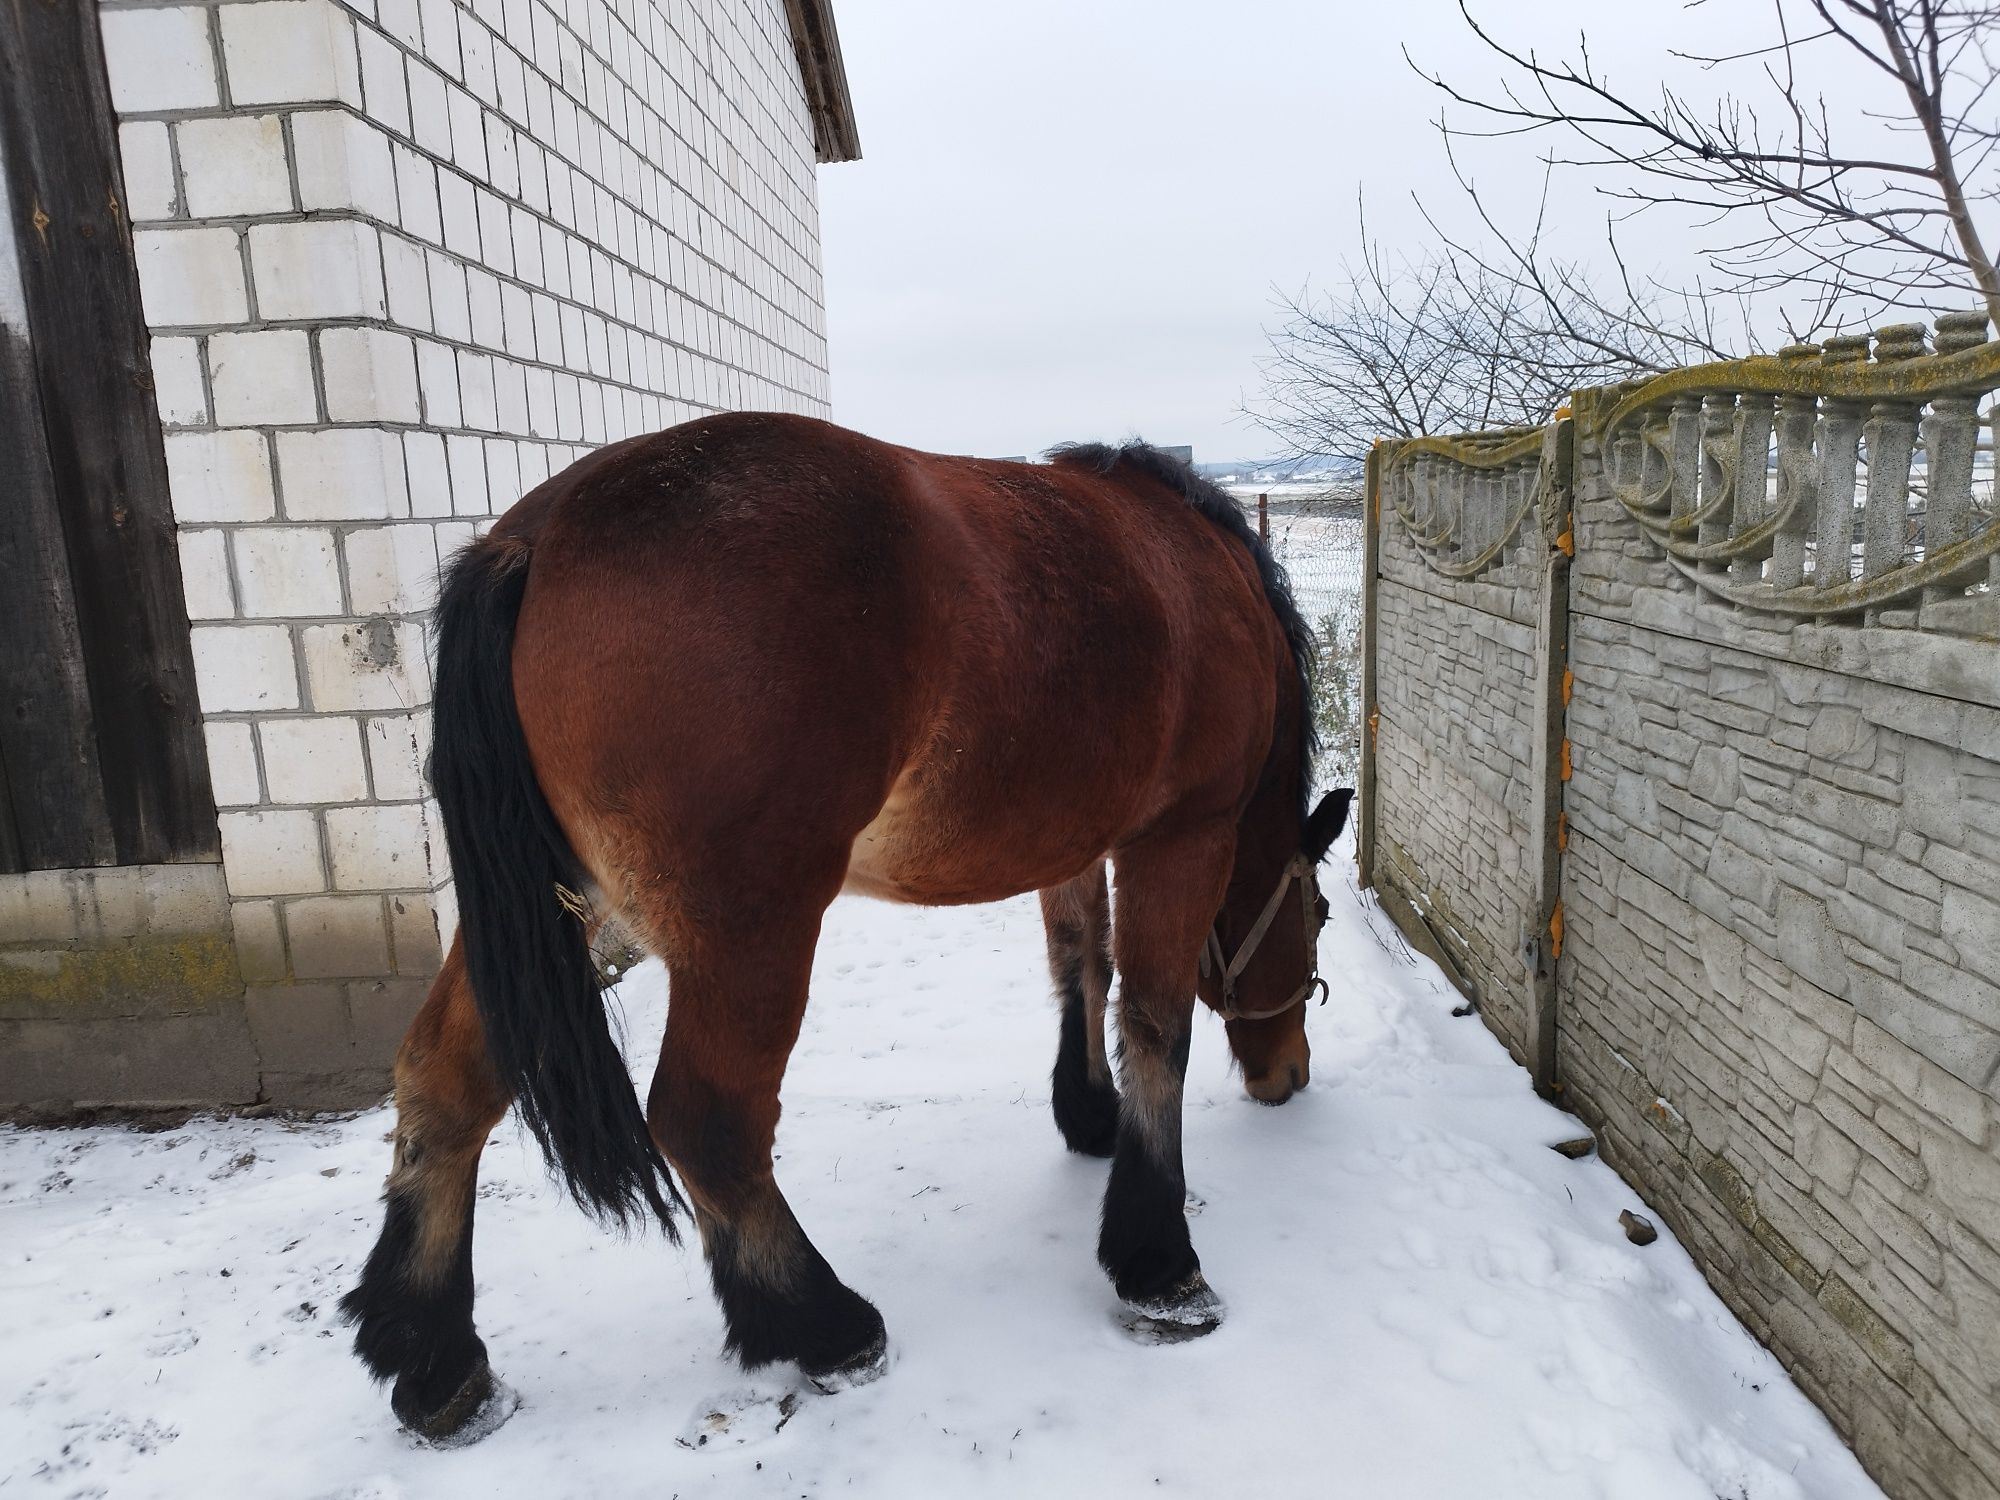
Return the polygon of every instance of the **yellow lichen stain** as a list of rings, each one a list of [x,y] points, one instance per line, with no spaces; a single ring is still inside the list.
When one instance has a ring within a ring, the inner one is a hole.
[[[1575,557],[1575,546],[1572,527],[1567,527],[1557,536],[1555,544],[1567,557]]]
[[[1552,958],[1559,959],[1562,954],[1564,925],[1562,905],[1558,900],[1552,910],[1549,923]]]
[[[1562,781],[1566,782],[1571,779],[1572,771],[1571,744],[1565,737],[1561,746],[1561,753],[1560,776]]]
[[[1556,832],[1556,842],[1559,851],[1566,851],[1568,842],[1567,823],[1566,811],[1559,813]]]
[[[1605,389],[1604,397],[1619,396],[1608,411],[1601,411],[1602,399],[1593,397],[1591,404],[1600,408],[1591,424],[1598,433],[1613,431],[1648,407],[1664,405],[1676,395],[1704,395],[1723,390],[1773,395],[1835,396],[1851,400],[1921,401],[1975,386],[2000,368],[2000,343],[1983,342],[1954,352],[1881,362],[1868,362],[1865,339],[1858,339],[1827,363],[1821,345],[1790,345],[1776,354],[1690,366]]]
[[[101,1015],[204,1009],[242,994],[243,982],[232,942],[225,934],[207,933],[167,938],[142,939],[94,948],[0,954],[0,1015],[18,1019],[46,1019],[82,1011]]]
[[[1562,702],[1565,708],[1569,706],[1572,697],[1574,680],[1573,670],[1565,668],[1562,679]]]
[[[1370,713],[1368,721],[1371,747],[1377,744],[1379,737],[1380,709]]]

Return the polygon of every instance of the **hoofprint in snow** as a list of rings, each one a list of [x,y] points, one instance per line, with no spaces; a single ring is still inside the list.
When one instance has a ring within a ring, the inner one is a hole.
[[[696,1248],[602,1234],[561,1198],[512,1122],[497,1131],[482,1164],[475,1244],[480,1329],[521,1408],[481,1444],[439,1452],[401,1435],[334,1318],[377,1230],[391,1112],[321,1122],[207,1121],[151,1135],[105,1128],[0,1135],[0,1500],[47,1496],[491,1497],[1307,1495],[1620,1500],[1839,1500],[1880,1496],[1822,1418],[1719,1303],[1670,1236],[1642,1249],[1623,1238],[1618,1211],[1642,1206],[1606,1166],[1549,1150],[1580,1127],[1533,1096],[1524,1077],[1425,960],[1411,958],[1336,852],[1325,879],[1335,909],[1321,942],[1333,1003],[1312,1012],[1313,1085],[1280,1110],[1245,1099],[1214,1017],[1200,1016],[1188,1088],[1186,1148],[1196,1246],[1229,1314],[1220,1332],[1190,1343],[1142,1345],[1120,1328],[1093,1250],[1104,1163],[1065,1155],[1049,1116],[1046,1077],[1057,1037],[1035,900],[930,912],[842,898],[828,914],[805,1029],[787,1080],[778,1172],[799,1217],[842,1276],[881,1307],[893,1342],[889,1375],[868,1387],[822,1397],[786,1369],[745,1375],[721,1355],[722,1328]],[[665,977],[648,964],[620,988],[640,1076],[663,1025]]]

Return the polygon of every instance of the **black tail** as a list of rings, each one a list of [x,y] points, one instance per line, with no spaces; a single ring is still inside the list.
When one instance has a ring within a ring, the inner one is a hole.
[[[531,556],[526,544],[478,542],[456,558],[444,582],[437,615],[438,654],[430,776],[438,801],[457,890],[466,967],[492,1061],[555,1173],[587,1213],[624,1224],[652,1215],[678,1240],[672,1207],[683,1205],[653,1140],[611,1031],[583,920],[564,904],[564,893],[582,889],[583,873],[535,778],[512,691],[512,647]]]

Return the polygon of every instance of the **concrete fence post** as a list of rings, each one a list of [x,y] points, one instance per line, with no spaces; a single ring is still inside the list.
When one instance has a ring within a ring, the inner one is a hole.
[[[1558,970],[1563,934],[1561,879],[1566,836],[1564,793],[1570,762],[1567,732],[1570,675],[1568,661],[1569,563],[1576,550],[1572,514],[1573,420],[1563,415],[1549,429],[1541,461],[1544,478],[1541,537],[1544,544],[1537,618],[1531,782],[1531,847],[1539,859],[1527,872],[1534,886],[1531,908],[1539,927],[1525,936],[1522,948],[1531,990],[1527,1033],[1527,1064],[1537,1092],[1548,1098],[1557,1096]]]
[[[1384,444],[1377,442],[1366,459],[1363,502],[1364,546],[1361,639],[1361,746],[1357,794],[1360,808],[1356,831],[1357,876],[1361,888],[1373,887],[1376,825],[1376,742],[1379,719],[1377,687],[1378,673],[1379,536],[1381,525],[1381,486]]]

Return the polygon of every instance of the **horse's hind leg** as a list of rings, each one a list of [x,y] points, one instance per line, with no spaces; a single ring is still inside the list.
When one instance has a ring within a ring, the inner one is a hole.
[[[391,1405],[404,1426],[435,1442],[481,1435],[511,1410],[511,1396],[495,1383],[474,1326],[471,1245],[477,1166],[487,1136],[510,1102],[492,1068],[457,942],[400,1047],[395,1067],[397,1122],[393,1168],[385,1192],[385,1223],[356,1288],[342,1300],[342,1313],[356,1328],[356,1351],[377,1379],[395,1381]]]
[[[695,1210],[713,1283],[727,1321],[727,1345],[748,1368],[792,1360],[824,1391],[864,1382],[886,1369],[885,1325],[873,1305],[843,1284],[805,1234],[775,1182],[772,1160],[782,1078],[804,1014],[812,958],[830,885],[817,905],[796,895],[740,909],[733,920],[700,928],[682,922],[668,947],[671,984],[668,1023],[647,1112],[654,1138],[678,1173]]]
[[[1056,1123],[1070,1151],[1109,1158],[1116,1144],[1118,1100],[1106,1051],[1104,1022],[1112,971],[1106,867],[1100,860],[1090,871],[1064,884],[1040,891],[1050,965],[1062,1006],[1058,1054],[1052,1075],[1052,1105]]]
[[[1183,1083],[1189,1055],[1199,952],[1226,889],[1234,852],[1230,829],[1207,825],[1171,836],[1154,835],[1117,854],[1118,910],[1114,944],[1121,985],[1119,1009],[1121,1112],[1114,1160],[1104,1200],[1098,1253],[1136,1327],[1166,1338],[1206,1333],[1220,1322],[1222,1307],[1203,1279],[1186,1220],[1182,1135]]]

